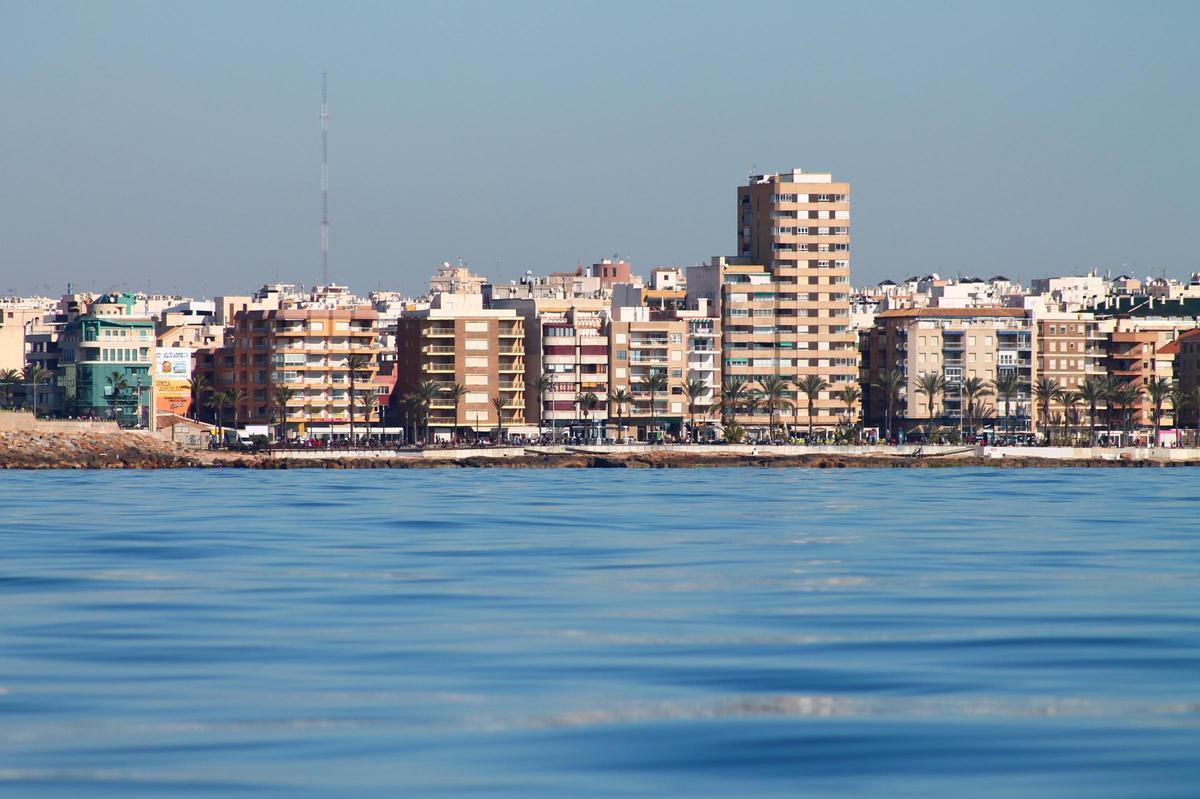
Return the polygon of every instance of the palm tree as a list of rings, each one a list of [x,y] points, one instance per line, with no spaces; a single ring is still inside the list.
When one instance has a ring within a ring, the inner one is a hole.
[[[44,368],[33,364],[25,365],[22,376],[25,383],[29,384],[32,388],[32,412],[36,418],[37,413],[37,386],[49,382],[54,374]]]
[[[844,387],[841,391],[836,393],[836,398],[846,406],[847,422],[848,427],[854,425],[854,411],[861,399],[862,393],[858,385],[851,384]]]
[[[576,405],[582,413],[585,421],[590,424],[591,414],[599,407],[601,402],[598,396],[592,392],[587,392],[578,396],[575,400]]]
[[[1122,428],[1128,437],[1132,432],[1132,414],[1133,406],[1139,403],[1144,392],[1141,384],[1131,383],[1122,383],[1110,395],[1110,404],[1119,408],[1121,412]]]
[[[1051,402],[1061,400],[1063,389],[1058,380],[1040,376],[1034,383],[1033,390],[1041,412],[1041,416],[1046,432],[1047,444],[1050,437],[1048,420],[1049,416],[1049,409]]]
[[[359,374],[368,373],[373,362],[373,358],[365,354],[351,354],[347,361],[349,385],[349,401],[348,405],[350,436],[351,444],[355,438],[355,420],[354,411],[356,395],[356,379]]]
[[[272,387],[270,394],[273,421],[278,427],[276,434],[276,440],[282,442],[285,437],[287,414],[287,405],[294,397],[296,391],[282,384],[277,384]]]
[[[1113,426],[1113,418],[1114,414],[1118,409],[1118,404],[1111,401],[1113,397],[1119,394],[1119,390],[1122,384],[1120,380],[1114,376],[1110,375],[1105,379],[1106,393],[1106,399],[1110,400],[1107,404],[1107,408],[1106,417],[1107,427],[1111,430]]]
[[[618,426],[618,437],[622,437],[624,427],[623,422],[623,408],[629,406],[633,401],[633,397],[629,391],[624,388],[620,388],[610,393],[608,400],[610,404],[610,408],[615,409],[614,414],[617,420]]]
[[[200,375],[196,375],[188,381],[189,390],[192,396],[193,419],[199,422],[199,410],[203,402],[204,394],[213,388],[206,378]]]
[[[468,392],[467,388],[461,384],[455,383],[441,391],[441,397],[445,399],[449,400],[453,403],[454,425],[452,429],[451,439],[453,444],[458,444],[457,434],[460,404],[462,400]]]
[[[373,418],[380,406],[379,394],[373,391],[365,391],[361,396],[358,407],[362,410],[367,429],[367,438],[370,439],[371,435],[371,427]]]
[[[246,400],[248,395],[244,389],[235,388],[227,393],[228,403],[232,406],[234,414],[234,427],[240,429],[240,422],[241,418],[240,407]]]
[[[229,405],[229,397],[226,392],[211,390],[206,401],[208,407],[215,412],[215,417],[218,428],[218,435],[222,444],[224,441],[223,418],[223,409]],[[117,390],[114,387],[114,396]]]
[[[1153,377],[1146,385],[1145,389],[1153,405],[1153,428],[1154,434],[1152,447],[1158,445],[1162,409],[1165,401],[1171,398],[1174,387],[1170,381],[1164,377]]]
[[[7,403],[11,400],[12,387],[21,383],[22,378],[20,372],[14,369],[5,369],[0,372],[0,391],[3,395],[4,402]]]
[[[652,442],[652,437],[657,431],[656,399],[659,392],[664,391],[668,388],[668,379],[666,374],[662,372],[648,372],[637,385],[639,391],[650,393],[650,426],[647,437],[648,442]]]
[[[1014,370],[1003,370],[995,378],[991,380],[991,384],[998,398],[1004,402],[1005,434],[1009,434],[1011,427],[1011,407],[1012,399],[1016,396],[1026,387],[1025,383]]]
[[[807,402],[808,436],[809,444],[813,439],[813,431],[815,412],[815,402],[821,392],[829,388],[829,384],[818,375],[807,375],[795,384],[799,393],[805,394]]]
[[[413,406],[419,419],[424,434],[423,438],[428,444],[429,434],[429,412],[432,402],[441,394],[441,390],[435,381],[427,380],[419,382],[411,395],[414,399]]]
[[[969,377],[962,381],[961,391],[966,408],[967,434],[973,438],[975,433],[975,427],[974,423],[977,415],[976,411],[983,398],[992,395],[992,390],[980,377]]]
[[[897,370],[886,370],[881,373],[872,386],[883,392],[886,404],[885,415],[885,435],[887,439],[891,439],[895,414],[895,405],[900,399],[900,393],[906,383],[905,377]]]
[[[1189,391],[1180,391],[1179,399],[1175,402],[1174,407],[1178,408],[1187,407],[1192,407],[1196,412],[1196,439],[1195,444],[1200,447],[1200,382]]]
[[[554,383],[553,378],[548,374],[543,374],[527,385],[530,392],[536,394],[539,399],[538,424],[539,424],[539,438],[542,434],[543,428],[543,422],[545,415],[545,395],[552,387]]]
[[[1097,419],[1097,405],[1108,400],[1110,390],[1107,381],[1093,377],[1089,377],[1082,383],[1078,392],[1082,400],[1089,405],[1090,446],[1095,448],[1097,441],[1096,423]]]
[[[504,399],[498,396],[493,398],[491,402],[497,413],[497,445],[502,443],[504,434],[503,421],[504,423],[503,413]]]
[[[734,377],[727,377],[722,381],[721,395],[717,402],[720,412],[723,427],[732,423],[746,401],[749,394],[748,383],[744,380]]]
[[[697,378],[693,378],[686,381],[683,386],[683,391],[688,403],[689,416],[692,428],[693,439],[698,443],[698,430],[695,419],[696,413],[696,407],[698,403],[705,395],[709,388],[706,382]]]
[[[121,400],[121,396],[129,387],[127,376],[124,371],[113,371],[106,380],[111,388],[110,403],[113,407],[113,415],[115,419],[119,414],[119,405]]]
[[[790,382],[786,379],[778,376],[766,376],[759,381],[760,388],[759,397],[768,413],[769,436],[772,442],[775,438],[775,416],[778,410],[787,403],[787,399],[790,395],[788,388]]]
[[[1080,391],[1066,390],[1061,395],[1060,401],[1063,406],[1065,411],[1064,418],[1067,431],[1067,437],[1072,444],[1075,438],[1074,428],[1078,423],[1079,416],[1078,407],[1085,401]]]
[[[934,408],[938,395],[944,394],[947,388],[947,383],[942,373],[930,372],[918,376],[916,382],[916,391],[926,397],[929,432],[931,438],[934,426]]]

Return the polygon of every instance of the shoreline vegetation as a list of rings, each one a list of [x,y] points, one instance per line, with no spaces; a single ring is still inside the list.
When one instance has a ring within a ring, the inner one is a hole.
[[[1034,448],[1008,448],[999,452],[970,447],[954,448],[883,447],[864,448],[844,447],[651,447],[611,448],[589,447],[506,447],[483,450],[476,449],[386,452],[305,452],[244,453],[189,450],[145,432],[123,431],[115,432],[0,432],[0,469],[115,469],[226,468],[275,469],[312,468],[340,469],[367,468],[710,468],[714,467],[805,468],[941,468],[966,467],[1036,468],[1059,467],[1155,467],[1200,466],[1200,457],[1148,457],[1149,451],[1110,450],[1097,455],[1053,454]],[[1163,451],[1160,455],[1189,451]]]

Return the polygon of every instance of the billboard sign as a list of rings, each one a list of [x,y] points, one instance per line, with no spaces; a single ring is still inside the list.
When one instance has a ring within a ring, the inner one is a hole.
[[[156,382],[169,382],[182,383],[190,380],[192,371],[192,350],[188,348],[158,348],[155,352],[155,371],[154,378]]]

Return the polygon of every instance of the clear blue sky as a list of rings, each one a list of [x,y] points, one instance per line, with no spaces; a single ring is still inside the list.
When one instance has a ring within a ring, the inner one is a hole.
[[[360,291],[380,286],[418,291],[440,261],[461,259],[490,278],[556,270],[619,253],[641,270],[660,264],[691,265],[735,249],[735,188],[751,169],[830,171],[853,184],[852,280],[856,285],[928,271],[1030,277],[1099,267],[1183,276],[1200,267],[1196,233],[1199,216],[1200,3],[807,3],[560,2],[554,3],[0,2],[0,165],[0,292],[119,287],[212,294],[245,291],[275,279],[311,283],[319,278],[319,74],[330,71],[332,276]]]

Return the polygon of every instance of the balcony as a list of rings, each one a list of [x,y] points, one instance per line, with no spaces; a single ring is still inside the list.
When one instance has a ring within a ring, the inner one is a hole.
[[[455,373],[455,364],[452,362],[432,362],[425,365],[424,370],[430,373]]]
[[[449,345],[427,345],[421,349],[422,353],[430,355],[441,354],[453,355],[456,351],[456,347]]]
[[[424,335],[428,337],[454,337],[455,333],[454,327],[440,327],[427,327],[423,332]]]

